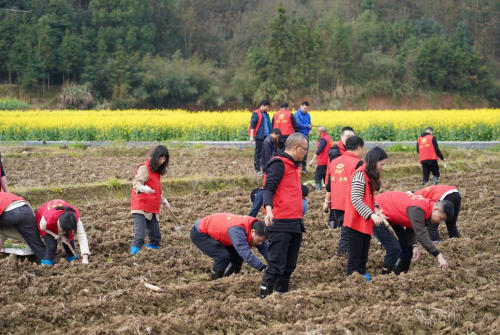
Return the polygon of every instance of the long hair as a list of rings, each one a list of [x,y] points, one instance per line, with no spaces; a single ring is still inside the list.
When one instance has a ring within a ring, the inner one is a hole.
[[[151,154],[150,161],[150,169],[154,172],[160,173],[160,175],[165,175],[169,164],[169,152],[167,148],[163,145],[157,145],[153,150]],[[165,157],[166,159],[164,163],[160,165],[158,164],[159,162],[160,157]]]
[[[367,153],[365,157],[366,167],[366,173],[370,179],[371,185],[371,194],[374,195],[378,191],[379,191],[381,187],[380,174],[377,168],[377,163],[383,160],[388,158],[387,154],[381,147],[375,147]]]
[[[68,206],[59,206],[54,209],[58,210],[62,210],[64,211],[59,217],[59,224],[62,229],[66,232],[68,233],[72,231],[76,231],[77,225],[77,221],[75,213],[76,213],[74,209]]]

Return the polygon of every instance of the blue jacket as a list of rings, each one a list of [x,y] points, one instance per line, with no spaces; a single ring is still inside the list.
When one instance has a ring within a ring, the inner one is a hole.
[[[309,131],[312,129],[308,126],[312,125],[311,120],[310,114],[307,112],[304,114],[301,109],[298,109],[294,114],[297,124],[300,133],[304,134],[305,136],[309,137]]]
[[[258,139],[263,140],[271,133],[272,129],[271,122],[269,116],[270,115],[266,112],[262,112],[263,118],[260,125],[258,129],[255,129],[257,126],[258,120],[258,116],[256,112],[253,112],[251,118],[250,124],[250,128],[255,130],[254,131],[254,138]],[[268,134],[265,134],[264,131],[265,127],[263,123],[267,121],[268,129]]]

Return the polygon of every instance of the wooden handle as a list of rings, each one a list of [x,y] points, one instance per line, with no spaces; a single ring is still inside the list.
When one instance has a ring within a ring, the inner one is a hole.
[[[77,257],[76,252],[74,250],[71,245],[69,241],[68,240],[68,244],[67,242],[66,244],[71,251],[75,257],[76,259]]]
[[[170,208],[168,210],[169,212],[176,221],[177,221],[178,225],[182,226],[180,225],[182,225],[178,218],[177,218]]]
[[[395,232],[392,227],[389,223],[384,217],[382,213],[377,209],[376,208],[375,213],[381,217],[384,223],[387,228],[398,241],[400,241],[399,240]]]

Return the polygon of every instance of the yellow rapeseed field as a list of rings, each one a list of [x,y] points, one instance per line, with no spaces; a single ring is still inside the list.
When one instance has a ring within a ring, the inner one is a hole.
[[[168,140],[198,140],[215,141],[246,140],[250,120],[251,112],[246,110],[218,112],[190,112],[182,110],[73,111],[75,110],[41,111],[0,111],[0,140],[95,140],[157,141]],[[350,126],[365,140],[374,141],[390,140],[394,141],[415,140],[426,126],[432,126],[439,140],[461,140],[465,141],[478,140],[484,141],[500,139],[500,110],[488,109],[478,110],[434,110],[412,111],[310,111],[313,126],[325,126],[332,136],[339,137],[341,127]]]

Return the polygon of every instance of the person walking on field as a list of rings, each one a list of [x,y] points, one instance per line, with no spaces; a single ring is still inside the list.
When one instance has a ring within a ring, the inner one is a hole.
[[[280,129],[281,133],[279,140],[279,149],[284,149],[284,145],[288,137],[295,132],[298,131],[297,123],[295,118],[293,114],[288,110],[288,103],[282,103],[280,107],[280,111],[273,116],[272,123],[272,127]]]
[[[326,190],[325,201],[323,205],[323,209],[326,213],[330,209],[334,214],[335,221],[329,223],[330,228],[341,227],[341,236],[338,244],[337,253],[339,257],[348,252],[348,241],[347,232],[343,225],[346,206],[348,200],[348,193],[350,185],[349,180],[354,171],[361,167],[363,163],[361,159],[364,154],[364,141],[356,136],[346,139],[346,152],[341,156],[333,160],[329,166],[328,176]]]
[[[312,133],[312,126],[310,114],[308,112],[310,105],[308,101],[304,101],[299,109],[295,112],[294,116],[297,122],[297,127],[299,132],[305,135],[308,139],[309,144],[309,138]],[[307,160],[307,152],[302,162],[302,173],[309,173],[306,168]]]
[[[320,126],[317,131],[319,139],[318,140],[316,153],[308,164],[311,166],[317,158],[317,165],[315,173],[315,190],[319,192],[322,188],[322,183],[326,181],[325,176],[326,178],[327,169],[329,161],[328,153],[330,149],[333,142],[330,137],[327,133],[325,127]]]
[[[337,143],[332,145],[330,150],[328,154],[329,156],[330,162],[336,158],[342,155],[346,151],[345,146],[347,138],[354,136],[355,136],[355,133],[352,127],[343,127],[341,131],[341,135],[340,139]]]
[[[132,255],[136,255],[145,243],[145,239],[146,231],[149,237],[149,242],[145,246],[150,249],[158,249],[161,239],[159,220],[160,204],[167,209],[171,209],[166,197],[162,197],[161,182],[161,176],[165,175],[169,162],[169,153],[167,148],[161,144],[153,149],[150,157],[144,162],[138,165],[135,173],[131,195],[131,212],[134,220],[135,234],[130,251]]]
[[[254,167],[257,175],[262,175],[260,168],[261,157],[262,153],[262,149],[263,143],[265,139],[271,132],[272,127],[268,111],[270,104],[268,100],[262,100],[260,104],[260,108],[254,111],[251,118],[248,134],[250,137],[250,143],[255,142],[254,163]]]
[[[290,278],[296,267],[302,239],[302,234],[305,230],[303,220],[303,201],[301,185],[301,174],[300,165],[307,150],[307,139],[302,133],[293,133],[288,138],[285,144],[285,150],[277,152],[268,165],[264,188],[264,201],[266,230],[268,233],[269,247],[268,266],[263,276],[260,291],[260,297],[264,298],[272,293],[275,289],[280,293],[286,293],[289,289]]]
[[[447,218],[446,223],[449,238],[456,238],[461,237],[457,227],[457,221],[461,206],[461,197],[457,187],[446,185],[436,185],[434,186],[429,186],[415,192],[414,195],[420,195],[425,198],[434,201],[448,200],[453,204],[454,212],[453,217]],[[439,243],[441,239],[438,228],[439,224],[434,223],[430,223],[427,228],[431,240]]]
[[[366,276],[369,280],[369,275],[366,274],[366,265],[368,258],[371,236],[373,232],[373,225],[379,225],[383,222],[382,218],[375,213],[375,194],[381,189],[380,173],[384,168],[388,158],[384,150],[379,147],[375,147],[368,152],[365,158],[366,163],[359,167],[354,172],[349,178],[344,219],[344,227],[348,241],[348,257],[346,273],[349,277],[354,271]]]
[[[264,222],[252,217],[247,216],[243,216],[227,213],[216,213],[203,218],[196,221],[195,225],[191,228],[190,235],[192,242],[203,252],[214,260],[212,272],[212,280],[214,280],[240,272],[244,260],[251,266],[259,271],[265,270],[266,265],[259,260],[251,251],[251,247],[256,247],[267,262],[268,256],[268,252],[267,233],[264,228]]]
[[[78,239],[83,264],[88,264],[90,252],[89,248],[88,239],[81,220],[79,210],[63,200],[56,199],[45,203],[39,208],[36,214],[36,223],[46,246],[45,250],[45,254],[40,264],[51,266],[54,265],[54,261],[57,247],[57,240],[60,238],[66,253],[66,261],[71,262],[80,256],[72,253],[76,250],[74,240]]]
[[[446,169],[446,161],[443,155],[440,150],[436,139],[433,135],[433,128],[428,126],[418,139],[417,142],[417,151],[422,168],[423,176],[423,185],[425,186],[429,181],[431,171],[433,175],[432,185],[437,185],[440,175],[439,167],[438,162],[438,156],[444,163]]]
[[[426,226],[430,223],[438,223],[453,217],[454,213],[453,204],[446,200],[436,202],[425,198],[419,195],[410,194],[405,192],[399,192],[391,191],[376,196],[375,201],[379,205],[380,211],[387,219],[398,237],[399,241],[394,237],[384,224],[374,228],[374,235],[386,250],[382,272],[384,275],[392,271],[396,274],[407,273],[411,263],[418,260],[420,253],[417,242],[421,244],[427,252],[437,258],[440,267],[447,268],[448,264],[436,246],[431,240],[427,231]]]

